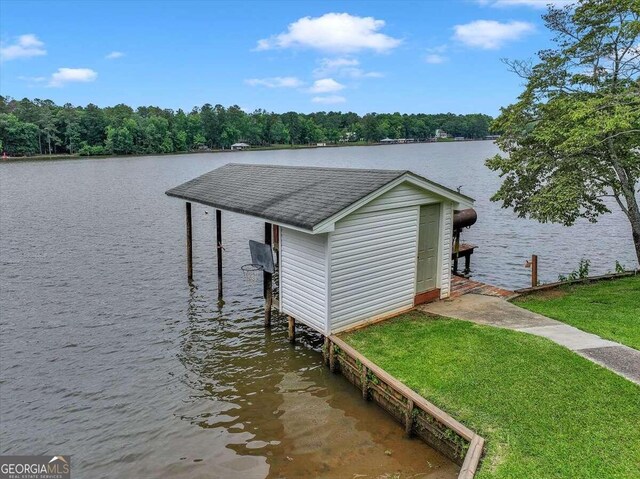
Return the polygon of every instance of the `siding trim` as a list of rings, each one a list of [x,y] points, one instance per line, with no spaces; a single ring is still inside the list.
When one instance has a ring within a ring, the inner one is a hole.
[[[439,263],[441,268],[440,281],[440,298],[443,299],[450,297],[451,283],[451,254],[453,231],[453,204],[450,202],[444,202],[442,208],[441,222],[442,226],[440,249],[441,247],[441,255]]]
[[[331,268],[332,256],[332,233],[328,233],[325,245],[326,246],[325,253],[325,272],[326,278],[325,301],[325,323],[324,327],[326,336],[331,334],[332,289],[332,272]]]

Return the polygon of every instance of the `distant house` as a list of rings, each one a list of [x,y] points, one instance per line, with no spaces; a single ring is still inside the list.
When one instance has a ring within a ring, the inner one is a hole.
[[[436,129],[435,134],[435,138],[448,138],[450,135],[442,129]]]
[[[345,132],[339,140],[341,142],[346,142],[357,141],[357,136],[356,132]]]
[[[239,142],[231,145],[231,150],[242,150],[249,149],[251,146],[249,144],[241,142]]]
[[[320,142],[316,143],[316,146],[319,147],[325,147],[326,145],[326,143],[324,142]]]

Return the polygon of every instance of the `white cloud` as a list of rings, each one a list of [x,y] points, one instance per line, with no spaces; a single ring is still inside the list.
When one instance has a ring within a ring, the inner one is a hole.
[[[459,41],[469,46],[484,49],[497,49],[503,46],[507,42],[519,39],[535,30],[534,25],[528,22],[516,21],[512,21],[503,23],[492,20],[479,20],[464,24],[454,26],[454,38]]]
[[[298,88],[304,84],[301,80],[296,77],[272,77],[268,78],[257,78],[249,79],[245,80],[245,83],[251,86],[263,86],[269,88]]]
[[[427,53],[424,59],[427,63],[432,64],[440,64],[445,62],[449,59],[443,54],[447,51],[448,47],[445,43],[445,45],[440,45],[435,47],[427,48]]]
[[[49,81],[48,86],[55,87],[61,87],[68,83],[87,82],[95,81],[98,75],[94,70],[87,68],[60,68],[54,73],[53,73]]]
[[[44,48],[44,43],[33,34],[26,34],[18,37],[15,43],[6,45],[6,44],[0,45],[0,61],[6,61],[21,58],[27,58],[46,55],[46,51]]]
[[[549,4],[559,7],[565,6],[575,2],[575,0],[477,0],[477,3],[483,5],[488,5],[494,7],[514,7],[523,6],[537,8],[547,8]]]
[[[311,100],[313,103],[334,104],[342,103],[346,102],[346,98],[342,96],[336,95],[330,95],[328,96],[317,96],[312,98]]]
[[[379,78],[383,76],[382,73],[374,71],[366,71],[359,67],[360,63],[358,59],[343,57],[337,58],[324,58],[319,61],[320,66],[312,71],[315,77],[325,77],[329,75],[340,77],[345,77],[357,79],[362,78]]]
[[[445,62],[447,58],[442,55],[435,53],[430,53],[425,56],[425,61],[430,64],[440,64]]]
[[[385,22],[371,17],[360,17],[351,15],[347,13],[328,13],[319,17],[303,17],[289,25],[287,31],[259,41],[255,50],[265,50],[277,48],[287,48],[296,47],[317,49],[323,51],[348,53],[364,50],[372,50],[378,52],[386,52],[398,47],[402,41],[379,32],[385,26]]]
[[[345,88],[345,86],[331,78],[322,79],[316,80],[312,86],[309,90],[312,93],[325,93],[336,92],[341,90]]]
[[[105,58],[109,60],[117,59],[122,57],[125,56],[125,53],[118,51],[112,51],[112,52],[106,55]]]
[[[341,57],[343,58],[325,58],[321,60],[321,67],[328,69],[339,69],[345,67],[354,67],[360,64],[359,60],[352,58],[347,58]]]

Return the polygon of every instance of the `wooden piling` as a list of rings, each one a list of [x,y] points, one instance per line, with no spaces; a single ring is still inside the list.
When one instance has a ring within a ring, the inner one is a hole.
[[[326,366],[330,365],[329,364],[329,357],[330,341],[328,336],[324,336],[323,356],[323,364]]]
[[[362,364],[361,379],[362,397],[366,402],[368,399],[368,380],[367,376],[368,370],[366,366]]]
[[[458,265],[460,246],[460,232],[458,231],[454,233],[454,248],[453,269],[453,273],[457,275],[458,269]]]
[[[329,368],[332,373],[336,373],[336,364],[335,351],[335,347],[333,341],[330,341],[329,346]]]
[[[412,399],[408,398],[407,404],[407,408],[405,422],[405,437],[411,437],[412,433],[413,426],[414,420],[414,403]]]
[[[536,287],[538,284],[538,256],[536,255],[532,255],[531,266],[532,269],[531,280],[532,287]]]
[[[187,259],[187,267],[188,281],[192,283],[193,277],[193,264],[192,241],[192,226],[191,203],[186,201],[186,237]]]
[[[222,229],[221,210],[216,209],[216,224],[217,266],[218,288],[218,300],[222,300],[223,296],[223,274],[222,270],[223,268],[222,249],[223,251],[222,242]]]
[[[263,290],[265,301],[265,312],[264,321],[265,327],[271,327],[271,319],[273,296],[272,287],[273,289],[272,273],[263,271]],[[265,221],[265,227],[264,231],[265,237],[265,244],[272,246],[272,224]]]
[[[295,343],[295,320],[292,316],[288,316],[288,338],[291,343]]]

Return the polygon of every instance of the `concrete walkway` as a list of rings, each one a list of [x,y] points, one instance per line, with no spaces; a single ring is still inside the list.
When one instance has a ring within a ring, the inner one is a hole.
[[[500,297],[475,294],[466,294],[457,298],[421,305],[419,309],[432,314],[470,321],[481,324],[505,328],[545,337],[610,370],[640,385],[640,351],[580,330],[566,324],[518,307]]]

